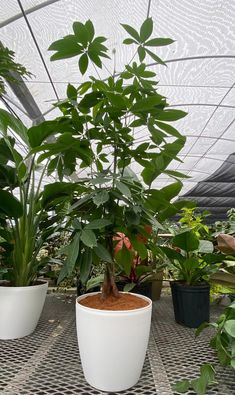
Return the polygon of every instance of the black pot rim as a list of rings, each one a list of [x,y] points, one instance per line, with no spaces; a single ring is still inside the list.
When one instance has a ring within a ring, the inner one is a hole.
[[[173,280],[175,281],[170,281],[170,287],[175,286],[182,289],[192,290],[203,289],[208,289],[210,288],[210,284],[206,283],[206,282],[194,285],[188,285],[185,283],[179,280]]]

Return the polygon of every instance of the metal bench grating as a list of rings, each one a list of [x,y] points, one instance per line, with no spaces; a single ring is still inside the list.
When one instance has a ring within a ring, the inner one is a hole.
[[[0,341],[0,395],[72,395],[76,394],[87,395],[100,395],[104,393],[90,387],[84,380],[78,351],[75,326],[74,297],[63,295],[48,295],[43,313],[36,331],[30,336],[12,341]],[[135,395],[172,395],[171,384],[183,378],[196,378],[201,363],[217,361],[212,351],[208,347],[208,332],[204,332],[198,339],[194,340],[194,330],[177,325],[174,321],[171,300],[169,296],[164,296],[160,301],[154,303],[153,319],[147,356],[141,378],[138,384],[130,390],[121,392],[122,394]],[[208,390],[208,395],[235,395],[235,378],[229,369],[225,370],[221,369],[219,387]],[[218,307],[212,307],[212,318],[221,313]],[[188,395],[194,393],[188,391]]]

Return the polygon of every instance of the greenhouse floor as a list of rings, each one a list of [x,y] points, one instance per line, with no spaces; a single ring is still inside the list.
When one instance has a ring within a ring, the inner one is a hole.
[[[69,296],[65,294],[49,294],[47,298],[41,319],[35,332],[31,335],[24,338],[12,341],[0,341],[0,394],[5,395],[58,395],[77,394],[86,395],[101,394],[103,393],[92,388],[85,382],[82,371],[78,351],[75,326],[74,301],[74,296]],[[144,367],[140,381],[135,387],[121,393],[132,395],[136,394],[143,395],[150,395],[154,394],[165,395],[175,394],[171,389],[171,384],[180,379],[197,377],[201,363],[217,362],[213,352],[207,346],[209,338],[208,331],[204,331],[195,341],[193,329],[185,328],[175,323],[173,316],[171,297],[167,295],[162,297],[160,301],[154,302],[152,325],[149,345]],[[229,368],[225,370],[219,367],[219,385],[207,391],[207,394],[235,395],[235,377]],[[212,320],[221,313],[222,308],[213,304],[211,315]],[[188,392],[189,395],[195,392]]]

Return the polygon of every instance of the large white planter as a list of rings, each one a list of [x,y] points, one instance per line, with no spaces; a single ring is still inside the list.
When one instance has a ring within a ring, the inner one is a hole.
[[[0,339],[14,339],[23,337],[29,335],[35,330],[43,308],[48,287],[48,282],[43,282],[42,284],[23,287],[0,286]]]
[[[152,302],[148,297],[140,295],[135,295],[148,301],[149,305],[139,309],[120,311],[112,311],[98,310],[83,306],[77,302],[81,299],[97,293],[92,293],[78,297],[76,301],[76,319],[78,342],[81,360],[84,374],[86,380],[91,386],[103,391],[114,392],[125,390],[135,385],[138,381],[140,377],[144,362],[148,343],[151,322]]]

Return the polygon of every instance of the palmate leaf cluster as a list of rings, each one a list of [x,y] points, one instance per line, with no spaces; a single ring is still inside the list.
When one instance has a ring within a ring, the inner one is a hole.
[[[55,105],[62,111],[62,116],[56,119],[31,128],[29,132],[29,139],[33,148],[32,153],[38,155],[38,164],[49,159],[48,174],[57,173],[60,181],[74,173],[81,174],[73,186],[74,192],[68,213],[68,222],[72,236],[67,259],[60,276],[60,280],[72,272],[77,262],[80,267],[80,275],[83,282],[87,281],[92,263],[102,260],[110,264],[114,262],[113,251],[113,236],[118,232],[124,232],[144,259],[147,255],[147,247],[138,242],[137,235],[142,234],[149,238],[144,229],[144,225],[151,224],[156,231],[161,226],[158,220],[162,220],[174,214],[183,206],[182,202],[175,204],[169,202],[178,194],[182,186],[180,179],[185,175],[167,169],[172,160],[179,160],[177,156],[185,143],[185,139],[169,122],[176,121],[186,116],[185,112],[168,108],[167,99],[156,91],[156,74],[148,69],[143,62],[147,54],[159,63],[164,63],[153,51],[155,47],[171,44],[174,40],[161,38],[151,38],[153,27],[153,20],[149,17],[142,25],[139,33],[128,25],[122,25],[132,38],[124,40],[124,44],[137,44],[136,56],[140,59],[125,66],[125,70],[117,75],[110,75],[104,80],[92,76],[77,87],[69,84],[67,90],[67,98]],[[95,31],[91,20],[83,24],[79,22],[73,23],[73,33],[53,43],[48,49],[56,52],[51,56],[52,61],[77,56],[80,73],[84,74],[92,62],[95,67],[102,67],[102,58],[108,58],[104,37],[95,37]],[[115,260],[124,267],[125,272],[129,274],[133,257],[131,252],[123,248]],[[156,178],[163,173],[174,178],[175,182],[161,190],[156,190],[152,185]],[[68,197],[66,190],[71,188],[70,183],[56,184],[58,195],[58,205]],[[53,184],[45,188],[48,206],[55,210]],[[134,163],[140,170],[140,179],[131,169]],[[53,136],[53,141],[48,143],[48,138]],[[145,138],[141,142],[143,130]]]

